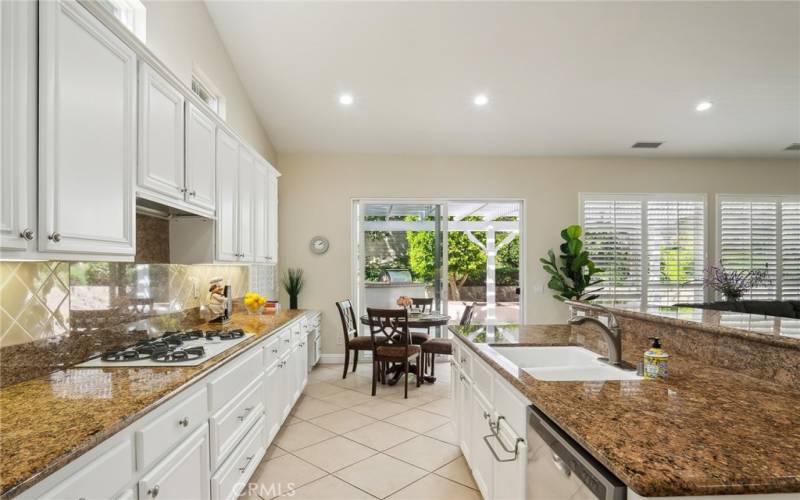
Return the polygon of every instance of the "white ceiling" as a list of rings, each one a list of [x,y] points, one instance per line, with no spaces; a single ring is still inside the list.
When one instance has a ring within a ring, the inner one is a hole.
[[[789,144],[800,141],[800,2],[660,2],[416,3],[374,2],[336,3],[210,1],[207,7],[274,146],[281,152],[327,152],[423,154],[733,156],[800,158],[800,153],[782,151]],[[634,141],[666,141],[658,151],[630,150]],[[471,98],[482,91],[491,98],[487,107],[475,108]],[[339,93],[352,92],[356,102],[347,109],[338,103]],[[706,98],[715,104],[709,112],[699,113],[693,107]]]

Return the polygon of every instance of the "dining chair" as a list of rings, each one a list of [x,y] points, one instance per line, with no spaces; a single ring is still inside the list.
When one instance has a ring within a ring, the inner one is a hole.
[[[452,355],[453,349],[451,340],[447,338],[433,338],[423,343],[421,347],[423,362],[426,373],[429,366],[430,368],[430,376],[435,379],[435,357],[437,354],[444,355]],[[459,326],[469,326],[472,320],[474,314],[475,302],[466,306],[459,322]]]
[[[371,351],[373,348],[373,342],[371,337],[363,336],[358,336],[358,325],[351,301],[348,299],[336,303],[341,320],[344,338],[345,354],[343,377],[344,380],[347,375],[349,363],[350,351],[354,351],[353,358],[353,363],[352,372],[356,371],[359,351]]]
[[[421,298],[411,298],[412,302],[412,308],[424,314],[428,314],[432,313],[434,298]],[[412,340],[411,340],[412,344],[421,345],[430,338],[430,329],[428,326],[424,332],[420,330],[411,329]]]
[[[422,369],[420,355],[421,347],[410,343],[411,337],[408,330],[408,312],[404,309],[379,309],[367,308],[367,312],[373,353],[372,397],[376,395],[376,391],[378,378],[384,379],[384,365],[391,363],[397,363],[402,364],[405,376],[404,398],[408,398],[408,380],[411,358],[416,357],[417,362],[416,385],[420,386]]]

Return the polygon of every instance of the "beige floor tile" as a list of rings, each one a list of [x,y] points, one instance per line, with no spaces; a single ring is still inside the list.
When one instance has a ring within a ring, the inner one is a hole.
[[[426,432],[425,435],[456,446],[459,446],[458,438],[455,431],[455,427],[451,421],[441,426]]]
[[[292,414],[299,418],[306,420],[324,415],[339,410],[340,407],[319,399],[306,396],[302,401],[298,402],[292,410]]]
[[[251,479],[250,483],[256,483],[255,491],[250,491],[261,497],[267,499],[286,494],[299,487],[327,475],[324,471],[290,454],[286,454],[262,464],[256,471]],[[254,489],[248,485],[248,489]]]
[[[305,421],[301,419],[294,415],[289,415],[285,421],[284,424],[286,426],[293,425],[297,423],[299,423]]]
[[[450,418],[452,417],[453,409],[453,404],[452,400],[439,398],[418,407],[418,409],[441,415]]]
[[[435,471],[436,474],[469,487],[473,489],[477,489],[470,469],[464,457],[460,455],[460,457],[446,465]]]
[[[417,436],[414,432],[380,421],[371,424],[347,433],[344,436],[352,440],[369,447],[381,451],[385,450]]]
[[[378,398],[374,398],[368,402],[358,405],[352,407],[351,410],[370,417],[381,420],[406,411],[409,408],[400,404]]]
[[[419,433],[423,433],[440,426],[449,421],[446,417],[416,409],[411,409],[407,411],[385,419],[388,422]]]
[[[287,499],[298,500],[373,500],[375,497],[333,476],[329,475],[299,488],[286,496]]]
[[[304,390],[303,394],[316,398],[321,399],[344,391],[345,389],[327,382],[318,382],[316,383],[309,383]]]
[[[377,453],[377,451],[343,437],[338,436],[333,438],[299,450],[293,453],[298,457],[330,473],[342,469]]]
[[[375,422],[376,420],[370,417],[352,411],[347,409],[345,409],[309,420],[310,422],[322,428],[338,434],[343,434]]]
[[[324,401],[338,406],[343,408],[347,408],[370,401],[372,398],[370,395],[365,393],[347,389],[343,389],[339,392],[320,399]]]
[[[481,500],[481,496],[479,492],[447,479],[431,474],[413,483],[390,497],[391,500],[450,500],[454,499],[465,500]]]
[[[323,365],[315,367],[309,375],[309,383],[326,382],[334,381],[341,378],[342,372],[341,367],[337,368],[332,365]]]
[[[275,439],[275,444],[286,451],[292,452],[300,449],[334,437],[334,434],[328,431],[307,422],[303,422],[282,428]]]
[[[371,395],[371,377],[366,377],[350,373],[346,379],[339,379],[332,383],[337,386],[340,387],[366,393]]]
[[[378,454],[335,473],[336,476],[350,484],[379,498],[384,498],[426,475],[424,470],[383,454]]]
[[[443,442],[426,436],[419,436],[384,451],[384,453],[431,472],[449,463],[461,455],[460,449],[455,446]]]
[[[408,397],[406,399],[401,383],[398,383],[395,387],[400,386],[400,390],[395,390],[389,393],[385,391],[382,394],[379,390],[378,396],[382,399],[400,404],[409,407],[418,407],[430,403],[430,402],[439,398],[438,396],[424,393],[416,388],[409,387]]]
[[[287,454],[287,452],[274,444],[271,444],[268,448],[263,458],[264,461],[270,460]]]

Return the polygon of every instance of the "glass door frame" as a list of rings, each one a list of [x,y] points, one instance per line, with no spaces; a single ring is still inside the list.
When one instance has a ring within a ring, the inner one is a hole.
[[[518,297],[519,305],[518,324],[525,324],[527,307],[526,302],[527,279],[526,274],[527,233],[525,213],[526,202],[525,198],[459,197],[437,198],[375,198],[365,197],[363,198],[351,198],[351,232],[349,240],[351,267],[351,297],[354,297],[354,305],[360,316],[364,297],[362,277],[365,267],[365,252],[358,250],[365,249],[364,232],[361,228],[363,206],[371,204],[419,204],[440,205],[442,209],[440,218],[442,222],[441,232],[445,236],[449,235],[449,204],[462,202],[487,203],[519,203],[519,284],[520,292]],[[448,268],[448,237],[442,237],[442,260],[441,271],[438,277],[441,292],[442,314],[448,315],[449,291]]]

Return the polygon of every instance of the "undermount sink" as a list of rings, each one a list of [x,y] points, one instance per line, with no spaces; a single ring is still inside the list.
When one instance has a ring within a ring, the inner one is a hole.
[[[643,380],[633,371],[625,370],[600,361],[597,354],[585,348],[573,346],[545,346],[541,347],[521,346],[490,346],[490,349],[539,380],[548,381],[596,381],[619,380]]]

